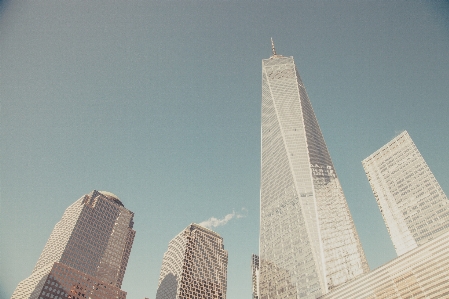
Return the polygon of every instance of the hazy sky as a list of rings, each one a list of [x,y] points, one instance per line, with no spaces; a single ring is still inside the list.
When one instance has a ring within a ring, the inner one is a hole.
[[[36,0],[32,1],[1,1],[0,24],[0,298],[9,298],[19,282],[29,276],[55,224],[60,220],[65,209],[77,199],[95,189],[114,192],[135,215],[136,235],[122,289],[128,292],[128,299],[155,298],[162,257],[170,240],[192,222],[200,223],[214,217],[211,223],[224,224],[213,229],[220,234],[229,253],[228,278],[228,299],[246,299],[251,297],[250,256],[258,251],[260,159],[261,61],[271,55],[270,36],[274,39],[278,54],[294,57],[322,130],[339,177],[371,268],[377,267],[396,257],[394,250],[360,162],[403,130],[408,131],[445,192],[449,194],[449,5],[447,1],[113,1],[76,1]]]

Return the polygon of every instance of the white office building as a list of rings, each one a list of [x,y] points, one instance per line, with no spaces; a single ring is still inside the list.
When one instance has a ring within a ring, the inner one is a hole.
[[[279,56],[272,45],[273,55],[268,59],[262,61],[261,185],[260,210],[259,276],[258,283],[258,299],[303,298],[316,298],[332,289],[365,273],[369,270],[346,200],[311,104],[292,57]]]
[[[403,254],[435,238],[449,230],[449,201],[407,132],[404,131],[371,155],[362,161],[367,176],[398,256]]]

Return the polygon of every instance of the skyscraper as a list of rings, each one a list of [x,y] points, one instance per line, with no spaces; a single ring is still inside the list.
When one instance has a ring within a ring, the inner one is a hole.
[[[363,165],[396,251],[399,256],[422,244],[437,237],[445,232],[449,231],[449,201],[407,132],[404,131],[371,155],[362,161]]]
[[[93,190],[93,192],[80,198],[67,208],[62,218],[56,225],[31,275],[20,283],[10,299],[61,299],[65,298],[78,299],[90,298],[95,299],[126,299],[126,292],[120,290],[135,234],[133,228],[133,213],[125,208],[119,198],[110,192]]]
[[[223,239],[216,233],[199,225],[192,223],[169,242],[168,249],[164,255],[160,275],[156,299],[182,299],[186,298],[205,299],[226,299],[228,254],[223,245]]]
[[[254,254],[252,256],[251,266],[252,276],[252,299],[259,299],[258,295],[259,293],[259,289],[258,291],[260,273],[259,262],[259,256]]]
[[[260,212],[260,260],[259,299],[288,298],[315,298],[331,289],[356,277],[369,270],[347,203],[310,102],[292,57],[277,55],[272,43],[273,55],[262,62],[261,187]]]

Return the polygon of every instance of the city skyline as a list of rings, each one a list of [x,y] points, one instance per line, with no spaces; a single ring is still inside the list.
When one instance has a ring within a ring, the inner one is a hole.
[[[448,4],[441,2],[382,1],[353,3],[305,1],[279,4],[252,1],[184,3],[131,1],[127,3],[97,0],[86,3],[51,1],[0,1],[0,65],[2,71],[0,89],[0,266],[0,297],[10,298],[17,284],[30,274],[55,224],[72,201],[88,190],[110,190],[126,201],[126,207],[135,212],[134,225],[137,235],[122,286],[130,298],[155,298],[163,255],[171,238],[190,223],[210,222],[211,228],[223,237],[229,254],[227,292],[229,298],[241,299],[251,297],[250,255],[258,251],[260,168],[260,60],[271,55],[270,37],[274,37],[277,52],[294,56],[328,147],[370,267],[374,269],[394,258],[396,254],[360,161],[407,128],[446,195],[449,189],[448,135],[443,133],[448,126],[449,65]]]
[[[336,287],[370,271],[342,189],[310,101],[293,58],[277,54],[272,39],[272,57],[262,60],[261,172],[259,266],[259,295],[260,299],[277,298],[313,298],[326,293]]]

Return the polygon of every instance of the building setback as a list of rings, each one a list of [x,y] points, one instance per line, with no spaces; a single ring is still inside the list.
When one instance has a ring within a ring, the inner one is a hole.
[[[259,291],[258,298],[263,299],[286,298],[315,298],[344,283],[354,279],[369,270],[348,206],[312,107],[292,57],[286,57],[277,54],[272,43],[273,56],[262,61],[261,185],[260,212],[259,272],[258,286],[252,286]]]
[[[119,198],[110,192],[93,190],[93,192],[82,197],[66,209],[60,221],[56,224],[32,273],[28,278],[20,282],[10,299],[62,299],[66,298],[77,299],[126,299],[126,292],[120,290],[135,234],[133,227],[133,213],[125,208]]]
[[[169,242],[168,249],[164,255],[160,275],[156,299],[182,299],[186,298],[203,299],[226,299],[228,254],[223,245],[223,239],[216,233],[197,224],[192,223]]]
[[[449,230],[449,201],[410,137],[405,130],[384,146],[362,161],[363,166],[393,243],[398,256],[403,254],[433,239]]]

